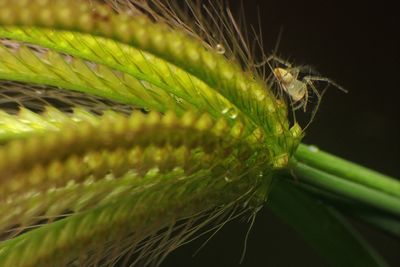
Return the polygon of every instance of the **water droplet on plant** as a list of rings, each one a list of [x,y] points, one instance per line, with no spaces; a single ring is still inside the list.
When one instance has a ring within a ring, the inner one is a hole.
[[[222,114],[224,114],[225,116],[225,114],[232,119],[236,119],[236,118],[238,115],[238,113],[236,109],[232,108],[225,108],[222,110]]]
[[[232,179],[230,177],[226,176],[224,177],[225,181],[229,183],[230,182],[232,182]]]
[[[219,44],[217,44],[216,47],[216,52],[219,54],[224,54],[226,51],[223,45]]]
[[[313,145],[309,145],[311,146],[308,146],[308,149],[312,152],[318,152],[319,150],[319,148]]]
[[[229,113],[228,111],[228,116],[232,119],[237,119],[235,118],[239,115],[238,114],[236,110],[232,108],[233,109],[230,109]]]

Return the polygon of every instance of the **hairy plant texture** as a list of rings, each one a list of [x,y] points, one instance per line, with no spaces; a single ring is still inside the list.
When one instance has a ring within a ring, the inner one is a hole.
[[[181,3],[155,0],[42,0],[24,1],[0,0],[0,266],[137,266],[159,265],[172,250],[205,234],[213,234],[228,222],[238,217],[248,216],[251,226],[257,213],[270,196],[270,209],[292,226],[333,266],[385,266],[385,262],[350,226],[338,211],[351,214],[395,236],[399,236],[400,183],[392,178],[326,153],[312,146],[299,145],[304,132],[297,123],[292,99],[295,92],[271,86],[280,80],[273,76],[274,70],[263,51],[254,51],[254,45],[262,48],[262,38],[255,36],[253,43],[227,8],[210,0],[206,6],[199,1]],[[292,77],[294,89],[308,90],[309,85],[318,96],[318,87]],[[288,74],[298,70],[277,60]],[[292,114],[293,122],[288,119],[288,110]]]
[[[253,215],[266,200],[273,172],[286,167],[302,136],[301,128],[296,124],[290,126],[284,101],[276,97],[257,73],[243,69],[241,60],[245,55],[235,58],[235,51],[226,46],[227,54],[213,48],[213,42],[185,29],[184,24],[173,21],[180,17],[156,0],[152,7],[145,1],[125,5],[118,1],[108,1],[113,5],[99,4],[93,1],[68,1],[46,0],[22,1],[0,0],[0,108],[0,197],[0,266],[90,266],[120,263],[156,265],[172,250],[196,237],[206,224],[213,230],[239,215]]]

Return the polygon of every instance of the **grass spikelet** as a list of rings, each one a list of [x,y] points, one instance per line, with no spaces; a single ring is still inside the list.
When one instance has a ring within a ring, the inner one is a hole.
[[[195,16],[196,28],[187,21],[182,8],[169,2],[155,1],[72,1],[44,0],[22,1],[0,0],[0,152],[0,266],[66,266],[159,265],[169,252],[199,235],[207,224],[217,229],[233,218],[249,213],[253,216],[268,197],[272,173],[286,167],[302,136],[302,129],[296,124],[290,126],[284,101],[276,97],[253,67],[245,67],[244,61],[255,63],[243,37],[229,41],[225,31],[232,36],[239,33],[239,24],[230,29],[226,24],[234,21],[230,12],[210,24],[200,17],[218,13],[218,6],[211,6],[202,11],[194,3],[187,6]],[[216,32],[219,37],[212,37],[209,30]]]

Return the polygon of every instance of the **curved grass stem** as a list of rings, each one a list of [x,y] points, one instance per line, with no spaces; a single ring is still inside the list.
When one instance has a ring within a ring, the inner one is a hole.
[[[302,144],[300,144],[295,154],[295,158],[300,162],[319,170],[323,170],[326,172],[342,178],[383,192],[394,196],[400,199],[400,181],[380,173],[354,163],[322,151],[313,146],[309,146]],[[398,206],[399,211],[400,213],[400,206]]]
[[[301,181],[334,193],[357,201],[367,205],[372,206],[380,210],[391,213],[400,217],[400,198],[390,195],[386,193],[342,178],[326,172],[320,169],[315,168],[303,163],[292,160],[291,165],[295,174]]]
[[[303,187],[311,187],[313,191],[317,190],[325,195],[334,196],[336,200],[341,199],[349,200],[357,204],[388,213],[396,216],[400,216],[400,195],[399,183],[396,179],[392,178],[332,155],[314,148],[301,144],[290,162],[290,167],[293,173]]]

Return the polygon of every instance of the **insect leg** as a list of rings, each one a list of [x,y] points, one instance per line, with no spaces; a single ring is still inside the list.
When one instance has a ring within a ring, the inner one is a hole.
[[[317,105],[313,108],[311,116],[309,121],[303,130],[306,130],[313,121],[317,112],[319,108],[320,102],[321,104],[322,97],[326,90],[327,90],[328,86],[327,86],[323,89],[322,93],[319,92],[312,82],[312,80],[306,77],[302,78],[305,82],[312,90],[317,97],[318,98]],[[307,92],[307,97],[306,101],[308,101],[308,94]],[[312,77],[310,76],[309,76],[307,77]]]
[[[303,79],[305,82],[309,83],[309,81],[320,81],[325,82],[329,84],[346,93],[348,93],[348,91],[338,84],[332,80],[328,78],[317,76],[307,76],[303,77]]]
[[[287,67],[288,68],[292,68],[292,65],[287,61],[283,59],[282,59],[274,54],[273,54],[269,56],[268,56],[266,60],[265,61],[267,62],[274,61],[279,63]]]

